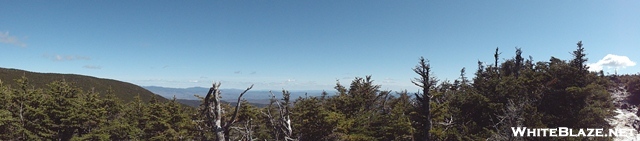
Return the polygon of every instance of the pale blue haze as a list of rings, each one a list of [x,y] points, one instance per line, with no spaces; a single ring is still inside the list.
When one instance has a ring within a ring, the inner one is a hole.
[[[512,58],[516,47],[522,47],[525,56],[532,55],[535,61],[548,60],[551,55],[563,59],[570,59],[576,43],[581,39],[584,43],[590,63],[595,63],[608,54],[626,56],[635,64],[640,58],[640,1],[629,0],[611,1],[535,1],[531,0],[477,1],[422,0],[410,1],[339,1],[333,0],[311,1],[269,1],[261,0],[239,1],[0,1],[0,67],[21,69],[40,72],[69,73],[116,79],[144,86],[158,86],[184,88],[197,86],[208,87],[214,81],[221,81],[224,88],[243,88],[255,83],[255,89],[266,90],[332,90],[337,79],[347,85],[354,77],[372,75],[374,80],[385,89],[414,91],[418,89],[409,82],[416,75],[411,71],[421,55],[430,60],[435,76],[442,80],[452,80],[457,78],[461,68],[467,67],[467,77],[471,77],[477,68],[477,60],[492,64],[494,48],[501,47],[502,58]],[[640,73],[640,67],[626,63],[619,66],[618,73]],[[614,73],[615,69],[604,67],[605,72]]]

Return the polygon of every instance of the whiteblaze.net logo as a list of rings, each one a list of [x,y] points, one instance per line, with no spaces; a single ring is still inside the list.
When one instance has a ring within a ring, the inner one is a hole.
[[[516,127],[511,127],[512,132],[514,137],[600,137],[633,136],[637,134],[636,130],[630,129],[610,129],[606,130],[602,128],[582,128],[574,129],[565,127],[551,128],[538,128]]]

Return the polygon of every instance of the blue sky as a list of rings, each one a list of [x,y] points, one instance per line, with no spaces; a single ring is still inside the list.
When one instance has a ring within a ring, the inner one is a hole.
[[[429,59],[435,76],[442,80],[455,80],[461,68],[466,67],[469,78],[477,68],[477,60],[492,63],[494,49],[500,46],[503,58],[512,58],[516,47],[522,47],[525,56],[532,55],[535,61],[546,61],[552,56],[569,60],[578,40],[583,40],[592,68],[600,68],[612,73],[617,67],[618,73],[639,73],[640,69],[636,64],[640,57],[640,1],[506,1],[333,1],[275,1],[253,0],[246,1],[2,1],[0,9],[0,67],[21,69],[38,72],[71,73],[121,80],[144,86],[158,86],[184,88],[197,86],[209,87],[213,81],[221,81],[224,88],[244,88],[255,83],[254,89],[267,90],[332,90],[337,80],[346,85],[355,77],[370,75],[383,89],[415,91],[419,89],[409,82],[415,75],[411,70],[421,56]]]

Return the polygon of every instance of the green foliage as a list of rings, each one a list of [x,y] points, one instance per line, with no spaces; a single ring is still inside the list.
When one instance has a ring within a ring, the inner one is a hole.
[[[100,94],[93,89],[85,91],[71,83],[64,80],[60,81],[54,81],[48,84],[46,89],[37,88],[30,84],[30,79],[23,77],[15,80],[15,87],[11,87],[0,81],[0,115],[0,140],[184,140],[194,138],[192,129],[195,125],[189,116],[194,111],[174,101],[168,102],[161,102],[156,100],[147,104],[136,98],[136,100],[125,105],[121,103],[120,99],[116,98],[112,91],[108,90],[105,98],[100,97]]]
[[[50,124],[52,121],[46,113],[46,107],[40,105],[45,105],[47,99],[47,95],[43,95],[44,92],[40,89],[36,89],[30,88],[30,84],[28,79],[25,76],[20,79],[15,79],[18,88],[14,89],[12,93],[10,106],[9,110],[14,114],[13,116],[15,119],[19,119],[18,123],[17,132],[14,132],[18,135],[17,139],[22,140],[42,140],[46,138],[50,138],[54,133],[53,129],[47,128],[47,124]]]
[[[325,137],[329,136],[334,128],[336,128],[338,120],[332,119],[331,115],[332,113],[326,109],[323,105],[322,101],[318,98],[314,97],[308,97],[306,98],[300,98],[295,101],[292,111],[292,119],[294,123],[294,129],[298,129],[293,133],[300,136],[299,140],[329,140]]]
[[[622,87],[626,89],[630,94],[628,98],[627,98],[631,104],[636,105],[640,104],[640,74],[637,74],[633,75],[629,75],[613,76],[611,79],[614,81],[619,81],[617,82],[624,85],[622,86],[616,86],[618,87]]]
[[[13,93],[4,85],[2,81],[0,81],[0,133],[4,133],[0,135],[0,140],[6,140],[15,139],[19,137],[17,133],[19,130],[20,125],[18,124],[19,119],[16,119],[13,115],[12,111],[8,110],[13,107],[12,106]]]
[[[376,131],[369,128],[374,127],[376,124],[374,119],[380,116],[380,106],[386,101],[385,96],[389,94],[389,91],[380,91],[380,85],[374,85],[370,75],[364,78],[356,77],[352,82],[348,90],[345,94],[341,94],[335,97],[336,101],[340,101],[336,107],[343,107],[334,111],[335,112],[344,115],[345,120],[338,121],[338,126],[340,126],[338,133],[343,134],[342,138],[345,140],[367,140],[376,139],[375,135]],[[336,88],[341,88],[340,84],[337,84]]]
[[[49,96],[42,106],[45,108],[45,114],[50,118],[51,122],[44,125],[48,128],[54,131],[54,132],[50,139],[55,140],[53,139],[70,140],[73,136],[76,131],[81,125],[82,116],[86,116],[85,113],[80,111],[81,102],[79,97],[82,91],[70,86],[69,84],[63,81],[55,81],[49,84],[49,88],[45,93]]]
[[[375,119],[375,124],[377,133],[375,134],[377,140],[412,140],[415,130],[411,124],[412,122],[410,117],[412,104],[411,103],[411,98],[407,91],[397,92],[397,97],[391,95],[387,103],[383,109],[384,110],[379,118]]]

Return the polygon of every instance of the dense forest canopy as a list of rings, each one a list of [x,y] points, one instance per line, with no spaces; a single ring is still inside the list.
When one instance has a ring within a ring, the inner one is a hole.
[[[493,63],[489,64],[478,61],[478,67],[471,76],[467,76],[467,68],[461,68],[459,78],[453,81],[440,81],[431,74],[428,59],[421,58],[414,69],[416,76],[413,82],[423,90],[415,93],[404,91],[397,92],[380,90],[381,85],[376,84],[372,76],[357,77],[348,85],[336,83],[335,94],[324,93],[320,96],[290,97],[288,91],[272,94],[272,103],[264,108],[255,107],[238,96],[238,105],[220,103],[220,83],[213,85],[199,108],[192,108],[179,104],[175,99],[164,102],[155,97],[144,101],[137,96],[126,102],[116,96],[113,90],[82,89],[81,84],[60,80],[53,81],[42,87],[34,87],[31,81],[38,78],[21,77],[17,79],[0,81],[0,140],[285,140],[342,140],[346,141],[395,140],[583,140],[587,137],[557,138],[513,138],[510,127],[555,128],[559,127],[580,128],[611,128],[607,120],[613,116],[614,106],[608,89],[621,84],[634,94],[629,99],[640,105],[640,79],[639,75],[606,76],[601,72],[589,72],[585,63],[587,59],[582,43],[578,41],[576,50],[572,52],[573,58],[566,60],[552,57],[544,61],[536,61],[522,56],[523,50],[517,48],[514,57],[500,61],[501,54],[496,47]],[[608,140],[611,138],[596,138],[596,140]],[[6,81],[15,81],[10,86]]]

